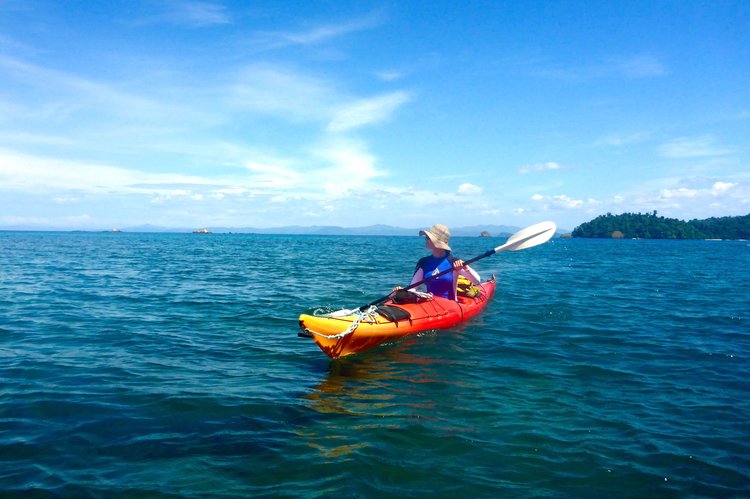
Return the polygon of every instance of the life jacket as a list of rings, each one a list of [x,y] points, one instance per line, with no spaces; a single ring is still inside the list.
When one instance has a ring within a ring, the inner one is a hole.
[[[459,275],[457,282],[457,296],[463,296],[473,298],[477,296],[481,292],[481,288],[471,283],[469,279],[462,275]]]

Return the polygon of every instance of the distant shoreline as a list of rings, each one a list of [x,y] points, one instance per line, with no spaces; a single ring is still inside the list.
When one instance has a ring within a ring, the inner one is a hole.
[[[201,235],[218,234],[300,235],[346,235],[369,236],[417,236],[422,228],[405,228],[386,225],[377,225],[361,227],[319,226],[289,226],[269,228],[243,227],[238,228],[205,226],[196,233],[197,228],[174,228],[146,225],[147,226],[124,227],[120,229],[78,229],[56,228],[12,227],[0,227],[1,232],[57,232],[80,233],[180,233]],[[521,227],[492,225],[457,227],[451,229],[452,235],[458,237],[480,237],[485,233],[492,237],[506,237],[518,231]]]

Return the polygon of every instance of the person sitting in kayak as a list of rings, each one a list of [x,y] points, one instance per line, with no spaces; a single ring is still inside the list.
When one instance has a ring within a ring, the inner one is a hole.
[[[455,272],[449,272],[429,281],[424,285],[430,294],[448,299],[456,300],[458,275],[463,275],[473,284],[477,284],[481,281],[479,274],[468,266],[461,260],[451,256],[451,249],[448,243],[450,236],[450,231],[445,225],[436,224],[429,228],[418,233],[426,237],[426,248],[430,250],[432,254],[420,259],[417,263],[411,284],[418,282],[428,277],[453,268]]]

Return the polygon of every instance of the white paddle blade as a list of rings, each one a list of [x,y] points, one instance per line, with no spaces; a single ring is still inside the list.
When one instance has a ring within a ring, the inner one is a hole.
[[[556,232],[556,224],[550,221],[546,221],[528,227],[516,233],[510,237],[506,243],[496,248],[495,252],[508,250],[513,251],[521,250],[542,244],[548,241]]]

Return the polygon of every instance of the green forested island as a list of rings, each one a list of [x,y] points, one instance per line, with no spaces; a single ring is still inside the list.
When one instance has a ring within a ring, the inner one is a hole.
[[[609,213],[600,216],[575,228],[572,233],[572,237],[591,238],[633,238],[656,239],[750,239],[750,214],[742,216],[711,218],[700,220],[695,219],[687,222],[677,219],[661,217],[655,212],[646,214],[636,213],[627,213],[616,215]]]

